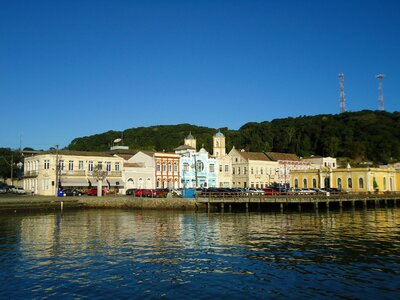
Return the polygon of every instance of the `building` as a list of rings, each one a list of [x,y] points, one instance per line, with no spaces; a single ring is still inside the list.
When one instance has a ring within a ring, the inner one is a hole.
[[[399,191],[400,187],[400,171],[392,168],[339,168],[335,169],[327,168],[319,168],[321,169],[298,170],[291,171],[291,187],[298,188],[334,188],[343,189],[349,192],[373,192],[377,191],[382,192],[388,192]]]
[[[123,159],[111,153],[101,152],[92,152],[61,150],[50,150],[48,151],[36,151],[24,152],[24,189],[28,192],[40,195],[56,195],[57,188],[69,188],[86,189],[97,185],[99,180],[99,174],[104,175],[104,179],[100,182],[103,186],[107,186],[111,189],[117,190],[125,185],[122,176]]]
[[[231,157],[232,171],[232,187],[237,188],[246,188],[250,187],[259,188],[263,188],[269,186],[277,180],[277,174],[279,170],[279,166],[278,162],[272,160],[265,154],[261,152],[247,152],[243,150],[238,151],[234,146],[228,155]]]
[[[183,188],[216,187],[218,174],[217,167],[217,158],[211,156],[203,147],[197,152],[196,149],[196,140],[190,133],[184,140],[184,144],[175,149],[175,153],[180,156],[180,171],[181,185]]]
[[[296,154],[289,153],[269,152],[265,152],[266,156],[272,161],[278,162],[278,170],[275,177],[275,182],[282,186],[289,186],[291,179],[291,175],[292,171],[297,170],[306,170],[311,168],[311,163],[306,161],[302,161]]]
[[[180,188],[181,184],[180,183],[181,179],[180,170],[180,155],[175,153],[155,152],[153,156],[155,165],[155,176],[156,188],[161,188],[176,189]]]
[[[129,189],[151,189],[155,188],[155,171],[154,156],[154,152],[142,151],[135,153],[137,154],[124,156],[123,171],[123,176],[125,183],[125,188],[124,193]]]
[[[310,156],[312,157],[304,158],[301,160],[304,162],[306,162],[310,163],[312,168],[318,168],[322,167],[336,169],[337,167],[337,163],[336,158],[329,157],[315,156]]]

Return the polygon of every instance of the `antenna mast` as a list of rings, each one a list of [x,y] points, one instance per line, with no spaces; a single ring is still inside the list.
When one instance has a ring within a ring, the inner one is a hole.
[[[344,73],[339,73],[338,76],[340,84],[340,112],[343,113],[346,111],[345,106],[345,102],[344,85]]]
[[[383,74],[377,74],[376,77],[378,79],[379,85],[378,89],[379,93],[378,100],[379,110],[384,110],[384,102],[383,85],[383,78],[386,76]]]

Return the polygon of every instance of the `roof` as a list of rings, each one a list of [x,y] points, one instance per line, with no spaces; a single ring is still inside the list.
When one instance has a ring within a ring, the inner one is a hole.
[[[194,139],[193,134],[192,136],[191,131],[186,137],[186,139]]]
[[[194,150],[196,149],[188,145],[182,145],[174,149],[175,151],[186,150]]]
[[[266,161],[270,161],[270,160],[264,153],[260,152],[239,152],[241,156],[247,160],[257,160]]]
[[[85,151],[65,150],[57,150],[53,149],[55,150],[39,151],[33,154],[34,155],[62,155],[81,156],[89,156],[108,157],[114,157],[114,153],[108,152],[93,152]]]
[[[276,161],[280,160],[293,161],[300,161],[300,159],[296,154],[290,153],[269,152],[268,152],[264,153],[270,158],[270,160]]]
[[[218,132],[214,135],[217,137],[224,137],[224,134],[222,133],[218,130]]]

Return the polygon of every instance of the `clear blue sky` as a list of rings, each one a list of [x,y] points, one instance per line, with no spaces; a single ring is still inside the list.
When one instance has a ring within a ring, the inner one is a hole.
[[[55,144],[65,147],[74,138],[103,132],[144,126],[187,123],[215,128],[224,127],[236,129],[248,122],[258,122],[291,116],[340,113],[338,72],[345,72],[346,109],[350,111],[378,108],[378,84],[375,74],[384,72],[385,109],[391,112],[400,110],[400,1],[305,0],[213,1],[124,1],[112,0],[33,1],[0,1],[0,80],[1,124],[0,147],[29,147],[45,150]]]

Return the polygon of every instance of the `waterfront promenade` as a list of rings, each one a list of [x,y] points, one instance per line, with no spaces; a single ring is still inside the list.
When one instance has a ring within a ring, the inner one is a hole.
[[[109,195],[102,197],[85,196],[77,197],[63,197],[41,196],[19,195],[0,195],[0,211],[36,209],[57,209],[88,208],[112,208],[135,209],[184,210],[222,210],[236,208],[249,210],[250,209],[278,209],[282,210],[291,209],[296,209],[300,210],[312,207],[316,209],[335,207],[378,206],[382,205],[389,206],[396,206],[400,198],[400,193],[388,193],[386,194],[348,194],[324,195],[283,195],[267,196],[255,195],[244,197],[226,197],[222,195],[217,196],[213,195],[202,195],[202,197],[192,198],[153,198],[125,196],[115,196]]]

